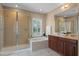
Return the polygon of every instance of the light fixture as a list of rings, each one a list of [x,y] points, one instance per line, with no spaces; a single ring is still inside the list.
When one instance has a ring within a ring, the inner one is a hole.
[[[68,8],[69,5],[67,4],[62,7],[63,9]]]
[[[68,6],[68,4],[63,7],[65,8],[69,7]]]
[[[42,11],[42,9],[39,10]]]
[[[15,6],[18,7],[18,5]]]

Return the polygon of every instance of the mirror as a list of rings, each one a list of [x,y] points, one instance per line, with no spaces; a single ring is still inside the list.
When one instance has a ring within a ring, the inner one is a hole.
[[[70,9],[61,13],[55,15],[55,29],[57,33],[66,34],[79,34],[79,16],[77,8],[72,8],[74,9]]]

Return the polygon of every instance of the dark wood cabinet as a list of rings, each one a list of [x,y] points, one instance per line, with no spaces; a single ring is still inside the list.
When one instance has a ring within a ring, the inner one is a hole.
[[[54,37],[56,39],[54,36],[52,41],[52,38],[51,41],[51,45],[52,43],[51,48],[54,49],[56,52],[57,50],[56,46],[57,42],[56,44],[57,40],[54,40]]]
[[[77,56],[78,54],[77,46],[78,48],[76,41],[74,44],[71,40],[71,42],[65,41],[64,44],[64,49],[65,47],[64,51],[64,55],[69,56]]]
[[[48,37],[49,37],[48,41],[49,47],[50,48],[62,55],[67,56],[77,56],[78,54],[78,41],[77,40],[73,40],[65,38],[54,36],[49,35]]]
[[[48,42],[48,47],[52,49],[52,37],[50,35]]]
[[[60,37],[57,41],[57,52],[61,54],[62,56],[64,52],[64,44],[63,39],[62,41]]]

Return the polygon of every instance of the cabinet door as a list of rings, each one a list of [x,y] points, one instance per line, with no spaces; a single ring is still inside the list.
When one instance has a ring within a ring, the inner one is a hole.
[[[62,39],[60,37],[57,41],[57,52],[61,54],[62,55],[64,55],[64,40],[60,40]]]
[[[49,40],[48,38],[48,47],[51,48],[51,47],[52,43],[51,45],[52,41],[52,37],[50,36],[48,36]]]
[[[56,51],[57,51],[57,43],[58,37],[54,37],[53,35],[52,40],[52,49]]]
[[[49,42],[48,40],[49,48],[50,48],[54,50],[56,50],[56,38],[52,36],[49,36]]]
[[[76,44],[69,42],[65,42],[64,45],[64,55],[67,56],[77,56],[77,48]]]

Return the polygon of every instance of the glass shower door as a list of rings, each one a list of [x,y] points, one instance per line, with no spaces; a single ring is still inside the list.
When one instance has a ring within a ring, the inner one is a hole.
[[[19,33],[17,33],[18,35],[17,44],[17,48],[20,49],[27,48],[28,46],[28,18],[27,14],[26,14],[22,12],[18,12],[18,27],[17,25],[18,29],[16,28],[18,31],[15,31]]]

